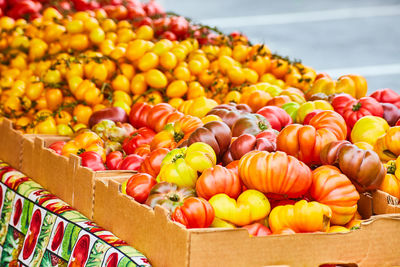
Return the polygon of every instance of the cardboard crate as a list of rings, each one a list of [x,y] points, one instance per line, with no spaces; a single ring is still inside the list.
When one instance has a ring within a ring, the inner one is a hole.
[[[399,199],[387,193],[380,190],[376,190],[372,195],[373,211],[374,214],[391,214],[395,213],[400,214],[400,206]]]
[[[94,216],[95,221],[144,253],[154,266],[255,266],[278,265],[301,266],[318,266],[322,264],[353,264],[360,266],[387,266],[400,265],[400,214],[373,216],[362,224],[361,229],[345,233],[310,233],[261,237],[249,237],[247,230],[243,229],[186,229],[181,225],[170,220],[166,210],[158,205],[155,209],[138,203],[131,197],[121,193],[120,186],[125,179],[112,179],[108,181],[96,181]],[[363,196],[359,206],[367,205],[361,209],[368,213],[371,206],[370,197]]]
[[[18,131],[14,129],[11,121],[5,118],[0,121],[0,159],[6,162],[11,166],[19,170],[21,164],[20,162],[22,146],[23,135],[21,131]]]
[[[95,188],[97,181],[102,181],[107,183],[109,179],[118,178],[127,179],[133,175],[135,171],[116,170],[102,171],[98,171],[96,172],[88,168],[81,166],[81,158],[75,155],[70,155],[70,158],[73,162],[74,167],[73,180],[73,197],[72,206],[75,208],[87,217],[92,220],[93,219]]]

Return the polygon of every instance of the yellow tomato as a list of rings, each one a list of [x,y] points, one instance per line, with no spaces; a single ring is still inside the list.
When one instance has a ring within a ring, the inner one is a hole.
[[[38,59],[43,57],[45,55],[47,48],[48,50],[48,46],[43,40],[35,38],[33,39],[32,39],[30,43],[29,54],[29,58],[32,60]]]
[[[118,60],[124,57],[126,52],[126,48],[122,47],[124,46],[116,46],[110,54],[109,56],[114,60]]]
[[[328,233],[344,233],[349,232],[351,231],[347,228],[342,226],[333,225],[335,226],[331,226],[328,231]]]
[[[55,110],[62,104],[63,99],[63,95],[60,89],[48,89],[45,94],[47,105],[49,109],[54,111]]]
[[[48,43],[50,43],[58,40],[63,37],[64,38],[66,38],[66,36],[63,36],[63,35],[66,30],[67,29],[63,26],[58,24],[51,24],[47,26],[46,25],[44,32],[44,37],[43,39]]]
[[[140,26],[138,30],[136,32],[136,38],[139,39],[148,40],[152,40],[154,36],[154,33],[153,28],[147,25],[142,25],[144,26]]]
[[[95,105],[99,104],[103,101],[104,97],[104,96],[101,92],[97,87],[90,87],[85,91],[84,96],[84,100],[87,104],[92,106]]]
[[[187,93],[187,97],[188,99],[192,99],[200,97],[205,96],[205,90],[203,86],[198,82],[196,81],[194,81],[189,83],[189,87]]]
[[[148,71],[147,71],[145,75],[145,78],[146,82],[150,87],[158,89],[165,88],[167,85],[167,79],[165,75],[160,71],[156,69],[152,69]]]
[[[168,51],[164,53],[160,56],[160,65],[164,68],[168,70],[170,70],[176,67],[177,63],[177,59],[175,55],[171,52]]]
[[[222,119],[219,116],[215,115],[208,115],[204,117],[200,120],[204,123],[202,124],[205,124],[212,121],[221,121],[222,123]]]
[[[14,112],[17,112],[21,110],[21,103],[20,99],[16,96],[10,96],[5,102],[3,108],[6,113],[11,114]]]
[[[56,9],[51,7],[47,7],[43,12],[43,17],[42,17],[44,21],[48,21],[61,20],[63,17],[61,13]]]
[[[249,47],[241,44],[237,45],[235,45],[233,50],[232,53],[232,58],[239,62],[241,62],[245,61],[248,55],[249,51]]]
[[[233,84],[238,85],[243,84],[246,80],[245,72],[239,67],[230,67],[232,68],[228,68],[227,73],[229,79]]]
[[[181,106],[184,101],[182,98],[172,98],[168,101],[168,105],[169,104],[173,107],[177,109]]]
[[[157,67],[159,63],[159,59],[157,55],[156,54],[152,52],[147,52],[149,53],[144,54],[144,56],[139,59],[138,66],[139,69],[144,72]]]
[[[43,95],[39,97],[36,101],[36,106],[35,108],[40,110],[41,109],[47,109],[47,101],[45,95]]]
[[[26,127],[32,122],[31,118],[24,116],[19,118],[18,118],[16,122],[16,124],[15,122],[17,128],[22,128]]]
[[[166,91],[167,96],[171,98],[179,98],[184,96],[188,90],[188,87],[185,81],[180,80],[176,80],[169,84]]]
[[[188,66],[191,73],[195,75],[200,74],[202,72],[203,68],[202,62],[198,60],[190,60]]]
[[[358,142],[353,144],[355,145],[359,148],[365,150],[372,150],[372,151],[374,150],[373,146],[368,143],[364,142]]]
[[[107,38],[107,39],[103,41],[100,45],[100,47],[99,47],[102,54],[106,55],[110,55],[111,53],[115,48],[113,41]]]
[[[82,51],[88,48],[89,46],[89,40],[86,34],[74,34],[69,37],[69,47],[74,50],[81,51]]]
[[[122,91],[129,93],[130,89],[130,83],[128,79],[128,78],[123,75],[119,74],[120,75],[117,75],[111,83],[113,90],[117,90]]]
[[[154,91],[146,95],[145,99],[146,101],[147,102],[153,105],[158,104],[162,102],[163,102],[162,94],[158,91]]]
[[[117,24],[114,22],[115,21],[109,18],[108,18],[104,20],[103,20],[101,24],[102,29],[106,32],[108,32],[115,31],[117,28]]]
[[[44,77],[43,76],[43,81],[48,84],[56,84],[62,81],[62,79],[60,71],[56,70],[48,70]]]
[[[82,123],[86,125],[88,125],[88,123],[89,119],[93,112],[91,108],[87,106],[80,104],[74,108],[73,114],[76,119],[76,120],[78,123]]]
[[[189,82],[191,78],[191,74],[188,68],[180,66],[179,66],[174,69],[173,74],[176,78],[177,79],[182,80],[188,82]]]
[[[152,52],[160,56],[166,52],[167,52],[173,47],[173,43],[169,40],[167,39],[163,39],[155,43],[154,47],[152,48]],[[175,58],[176,60],[176,56],[174,54]]]
[[[243,68],[243,71],[245,76],[246,82],[251,83],[249,84],[253,84],[257,83],[259,77],[257,72],[249,68]]]
[[[128,106],[131,106],[132,104],[132,100],[129,94],[123,91],[114,91],[113,94],[113,100],[116,101],[121,101],[125,102]]]
[[[57,134],[63,136],[72,136],[74,132],[73,131],[73,130],[69,125],[65,124],[58,124],[57,127]]]
[[[35,127],[35,132],[39,134],[46,134],[57,135],[58,132],[55,120],[50,116],[45,119],[45,120],[38,123]]]
[[[123,28],[118,30],[117,35],[118,36],[117,41],[119,43],[127,43],[134,39],[136,36],[136,35],[131,29],[125,28]]]
[[[55,115],[55,118],[57,125],[60,124],[69,124],[71,122],[72,118],[71,114],[64,110],[63,110],[59,112]]]
[[[76,132],[80,130],[80,129],[84,129],[87,128],[87,125],[86,125],[82,123],[78,123],[74,125],[73,128],[74,132]]]
[[[138,95],[142,94],[146,91],[147,87],[146,78],[144,74],[140,73],[134,76],[131,82],[131,84],[130,89],[133,94]]]
[[[70,78],[69,77],[68,82],[69,88],[72,94],[75,94],[79,86],[82,82],[83,80],[82,78],[78,76],[75,76]]]
[[[119,66],[119,67],[121,71],[122,74],[130,80],[132,79],[135,74],[135,70],[133,66],[133,65],[125,63],[124,63]]]
[[[105,39],[105,32],[99,27],[92,29],[89,36],[90,41],[95,44],[99,44],[103,42]]]
[[[129,114],[131,109],[130,105],[129,105],[125,102],[120,100],[116,100],[118,101],[113,102],[113,107],[119,107],[125,110],[127,114]]]
[[[239,103],[241,98],[241,93],[237,91],[231,91],[225,96],[224,101],[224,103],[227,104],[234,102],[232,103]]]
[[[389,126],[386,120],[382,118],[373,116],[365,116],[358,120],[354,126],[351,132],[351,141],[354,143],[361,142],[365,142],[373,146],[374,146],[378,138],[384,135],[389,128]]]
[[[25,94],[25,90],[26,86],[25,82],[21,80],[16,80],[12,86],[11,89],[11,95],[19,97],[23,96]]]
[[[143,57],[143,55],[147,52],[148,46],[147,41],[138,39],[128,43],[127,51],[126,52],[126,56],[130,61],[134,61],[138,59]]]
[[[11,30],[14,26],[15,24],[15,20],[10,17],[4,16],[0,18],[0,29],[7,31]]]

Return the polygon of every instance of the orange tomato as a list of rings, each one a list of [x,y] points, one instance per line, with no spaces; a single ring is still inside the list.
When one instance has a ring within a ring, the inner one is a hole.
[[[45,95],[48,108],[54,111],[55,110],[62,104],[63,100],[63,95],[60,89],[50,89],[46,91]]]
[[[89,119],[93,112],[91,108],[87,106],[80,104],[74,108],[73,114],[76,119],[76,120],[78,123],[82,123],[86,125],[88,125]]]

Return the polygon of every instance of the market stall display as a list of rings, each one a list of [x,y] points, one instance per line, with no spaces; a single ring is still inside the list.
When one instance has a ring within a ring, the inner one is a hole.
[[[360,75],[350,74],[334,79],[299,62],[273,53],[263,44],[252,44],[245,35],[235,32],[227,35],[214,28],[195,23],[177,14],[166,13],[153,0],[144,5],[138,1],[104,3],[100,1],[74,1],[68,9],[64,1],[52,7],[53,3],[25,1],[38,6],[36,11],[22,10],[17,14],[13,13],[14,4],[0,5],[7,16],[0,17],[0,111],[2,116],[0,142],[0,158],[24,172],[88,217],[108,228],[145,253],[154,264],[203,266],[211,256],[216,266],[226,260],[233,265],[262,265],[282,263],[296,264],[297,254],[268,256],[253,253],[254,248],[268,254],[273,241],[295,248],[307,241],[336,246],[342,242],[352,246],[378,230],[373,239],[363,244],[382,249],[384,238],[396,242],[394,233],[400,228],[397,215],[372,216],[376,214],[398,213],[399,182],[397,170],[400,153],[397,143],[400,126],[399,94],[388,88],[379,90],[367,96],[367,80]],[[358,263],[362,261],[362,253],[355,255],[318,252],[318,257],[310,258],[318,247],[313,245],[311,251],[302,251],[302,261],[307,264],[342,263]],[[400,255],[387,251],[363,256],[374,264],[385,262],[398,263]],[[229,256],[214,244],[231,247],[234,255],[230,261],[225,258]],[[166,242],[174,242],[178,249],[156,249]],[[240,253],[231,245],[245,243]],[[204,248],[209,241],[211,249]]]

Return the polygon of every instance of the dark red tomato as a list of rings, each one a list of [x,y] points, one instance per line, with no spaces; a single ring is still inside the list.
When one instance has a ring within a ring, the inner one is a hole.
[[[78,11],[92,10],[96,9],[100,7],[100,5],[97,1],[85,0],[72,0],[73,4],[74,4],[74,8]]]
[[[287,125],[292,123],[293,122],[291,117],[286,111],[279,107],[275,106],[266,106],[257,111],[257,114],[259,114],[265,117],[268,121],[273,129],[279,131]]]
[[[129,120],[132,126],[136,128],[147,127],[147,118],[148,114],[152,107],[152,106],[146,103],[136,103],[132,106],[131,111],[129,116]]]
[[[144,160],[143,158],[135,154],[130,154],[132,155],[128,155],[121,163],[119,167],[119,170],[129,170],[138,171],[141,165]]]
[[[184,17],[180,16],[173,16],[175,17],[171,17],[170,29],[176,36],[181,37],[187,34],[189,27],[189,23]]]
[[[24,17],[32,18],[37,17],[39,12],[42,7],[42,6],[39,2],[35,2],[30,0],[24,0],[16,3],[7,13],[7,15],[15,19],[21,18]]]
[[[308,113],[304,119],[303,123],[304,125],[308,125],[311,119],[316,115],[322,112],[323,112],[323,110],[317,109],[315,110],[311,111],[313,112]]]
[[[267,236],[272,234],[271,230],[267,227],[266,226],[259,223],[255,223],[241,227],[247,229],[250,235],[253,236]]]
[[[132,133],[132,135],[126,138],[123,142],[122,147],[125,152],[127,155],[134,154],[137,147],[144,144],[150,144],[153,139],[155,135],[154,131],[148,128],[144,127],[143,127]]]
[[[57,226],[53,239],[51,244],[51,248],[53,251],[57,250],[60,245],[64,235],[64,223],[62,220]]]
[[[157,1],[151,0],[146,5],[145,3],[143,7],[148,17],[149,16],[153,16],[161,14],[165,14],[165,12],[163,8]]]
[[[53,143],[48,147],[53,150],[58,154],[60,155],[62,154],[62,150],[64,146],[67,143],[64,141],[58,141]]]
[[[71,257],[72,259],[69,264],[68,267],[84,267],[88,257],[89,253],[90,238],[89,235],[85,234],[80,237],[76,244],[73,252]]]
[[[269,130],[265,130],[256,135],[256,138],[264,138],[268,140],[272,143],[274,143],[276,144],[277,137],[279,133],[279,132],[273,129],[267,129]]]
[[[140,6],[131,5],[127,5],[126,7],[128,12],[128,18],[133,19],[143,17],[147,16],[146,15],[146,13],[144,9]]]
[[[36,210],[32,216],[31,222],[29,228],[27,235],[25,239],[23,253],[23,259],[25,260],[29,258],[32,254],[36,245],[37,241],[40,231],[42,220],[42,215],[39,209],[36,209]]]
[[[110,170],[118,170],[121,163],[123,159],[123,153],[120,151],[114,151],[110,153],[109,153],[106,158],[106,167]]]
[[[149,195],[152,188],[158,182],[151,175],[144,173],[138,173],[130,177],[126,185],[126,194],[132,197],[138,202],[142,204],[145,203]]]
[[[18,223],[22,213],[22,203],[21,199],[18,199],[15,204],[14,212],[13,223],[15,227]]]
[[[171,41],[175,41],[177,40],[177,36],[172,32],[170,31],[166,31],[160,35],[160,38],[165,39],[167,39]]]
[[[81,154],[80,153],[81,160],[82,158],[81,162],[82,166],[87,167],[93,170],[94,171],[101,171],[106,170],[101,156],[97,153],[93,151],[87,151]]]
[[[389,103],[381,103],[384,112],[383,113],[383,118],[387,121],[390,126],[394,126],[396,123],[400,118],[400,110],[396,105]]]
[[[106,265],[104,266],[109,267],[117,267],[118,263],[118,253],[115,252],[113,253],[108,257],[106,261]]]
[[[153,20],[153,22],[155,33],[156,35],[160,35],[164,32],[170,30],[170,26],[171,20],[169,17],[162,17],[164,18],[160,18]]]
[[[363,97],[358,100],[347,94],[340,94],[335,96],[332,100],[332,105],[335,111],[342,115],[345,120],[348,127],[352,129],[355,123],[361,118],[365,116],[370,115],[379,117],[383,117],[383,109],[380,103],[375,99],[371,97]]]
[[[140,19],[135,22],[134,23],[135,26],[138,27],[145,25],[152,26],[153,26],[153,20],[149,17],[143,17],[145,18]]]
[[[395,105],[399,108],[400,108],[400,95],[391,89],[388,88],[382,89],[376,91],[369,96],[377,100],[378,102],[383,103],[391,103]]]

